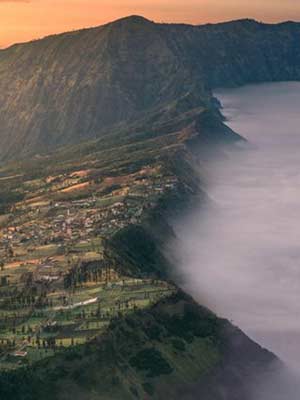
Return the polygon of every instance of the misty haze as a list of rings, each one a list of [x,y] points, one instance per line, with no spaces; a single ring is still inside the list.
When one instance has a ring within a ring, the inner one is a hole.
[[[246,138],[251,145],[239,150],[228,150],[225,158],[212,160],[208,169],[210,173],[207,191],[213,205],[198,210],[183,221],[177,223],[176,230],[183,244],[177,253],[180,258],[180,272],[184,274],[186,285],[195,298],[210,307],[220,315],[230,319],[257,341],[273,351],[292,366],[300,366],[300,350],[298,344],[300,332],[300,220],[300,159],[299,155],[300,141],[300,116],[299,112],[300,98],[300,83],[278,83],[244,87],[239,89],[218,91],[215,96],[221,101],[228,125],[236,132]]]

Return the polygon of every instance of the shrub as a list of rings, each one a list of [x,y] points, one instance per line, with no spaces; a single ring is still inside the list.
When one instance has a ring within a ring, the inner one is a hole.
[[[171,374],[173,370],[168,361],[164,359],[160,351],[154,348],[146,348],[137,353],[136,355],[130,359],[130,365],[136,369],[141,370],[146,372],[148,377],[153,377],[166,374]]]
[[[146,393],[151,396],[153,396],[155,392],[155,390],[154,385],[148,382],[146,382],[143,384],[143,388]]]
[[[173,339],[172,342],[172,344],[175,350],[181,351],[185,351],[186,349],[186,347],[184,341],[179,339]]]

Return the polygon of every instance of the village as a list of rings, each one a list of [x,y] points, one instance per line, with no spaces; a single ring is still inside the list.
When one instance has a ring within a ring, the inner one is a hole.
[[[96,170],[83,170],[25,182],[26,194],[23,200],[12,204],[9,212],[0,216],[0,369],[10,369],[26,364],[31,364],[66,348],[86,343],[105,331],[112,319],[148,306],[173,293],[174,287],[167,282],[150,279],[135,279],[122,273],[119,264],[108,256],[106,249],[107,240],[120,230],[131,224],[140,224],[146,209],[154,207],[158,198],[177,184],[177,178],[162,174],[159,166],[149,166],[135,173],[128,175],[99,178]]]

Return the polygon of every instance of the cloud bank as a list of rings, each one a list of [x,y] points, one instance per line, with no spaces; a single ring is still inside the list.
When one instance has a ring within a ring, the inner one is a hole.
[[[224,111],[229,119],[228,124],[237,132],[246,137],[253,146],[245,151],[228,150],[226,159],[213,159],[208,167],[210,172],[208,192],[215,204],[204,209],[201,205],[188,217],[176,223],[176,231],[183,245],[174,249],[179,260],[178,269],[184,277],[186,287],[196,299],[210,307],[220,315],[230,319],[260,343],[272,350],[292,366],[300,369],[300,351],[298,346],[300,333],[300,153],[300,83],[282,83],[269,85],[253,86],[217,94],[225,107]]]

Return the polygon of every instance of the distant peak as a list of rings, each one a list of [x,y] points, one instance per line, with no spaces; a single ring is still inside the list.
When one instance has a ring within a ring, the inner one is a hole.
[[[131,16],[124,17],[113,22],[111,23],[114,24],[126,23],[129,24],[147,24],[151,23],[152,24],[153,22],[146,18],[142,16],[136,15],[129,15]]]
[[[266,25],[254,19],[246,18],[241,19],[232,20],[221,22],[214,24],[207,24],[211,26],[223,27],[227,29],[233,26],[240,27],[248,29],[254,29],[259,26],[264,25]]]
[[[260,23],[258,21],[252,18],[245,18],[237,20],[237,22],[248,23],[253,23],[255,24]]]
[[[261,23],[257,21],[257,20],[249,18],[242,18],[244,19],[239,19],[226,22],[224,23],[227,24],[233,24],[231,23],[246,25],[256,25]]]

